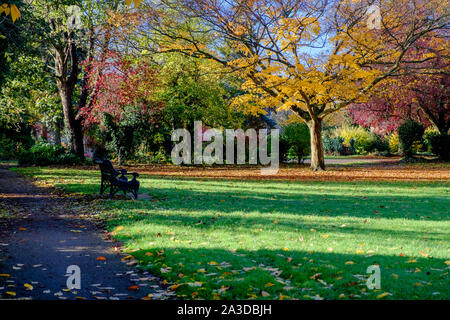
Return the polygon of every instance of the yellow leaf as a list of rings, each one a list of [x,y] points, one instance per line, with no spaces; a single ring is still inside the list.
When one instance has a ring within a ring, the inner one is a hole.
[[[398,279],[398,275],[396,274],[392,274],[392,276],[396,279]]]
[[[18,9],[15,4],[12,4],[10,7],[11,17],[13,22],[14,22],[19,18],[20,18],[21,15]]]
[[[10,274],[0,274],[0,277],[10,277]]]
[[[351,265],[356,264],[352,261],[348,261],[344,264],[349,265]]]
[[[323,238],[327,239],[329,236],[328,234],[323,234],[322,237]]]
[[[133,0],[125,0],[126,5],[129,6],[131,5],[132,1]]]
[[[105,257],[101,256],[100,256],[96,258],[96,260],[100,261],[104,261],[107,259]]]
[[[268,282],[270,283],[266,283],[265,286],[268,287],[272,286],[275,284]]]
[[[446,265],[450,265],[450,260],[448,260],[446,261],[445,262]]]
[[[411,260],[406,261],[406,263],[414,263],[418,262],[414,259],[409,259]]]
[[[288,251],[290,250],[286,247],[282,248],[283,251]]]
[[[123,226],[119,226],[115,228],[115,231],[119,231],[123,229]]]
[[[169,287],[169,290],[173,291],[177,289],[180,285],[178,284],[174,285],[173,285]]]
[[[391,293],[387,292],[385,292],[377,296],[377,299],[381,299],[389,295],[391,295]]]
[[[6,294],[13,296],[16,296],[16,293],[11,291],[7,291]]]
[[[27,290],[33,290],[33,286],[27,283],[25,283],[24,286],[25,288],[26,286]]]

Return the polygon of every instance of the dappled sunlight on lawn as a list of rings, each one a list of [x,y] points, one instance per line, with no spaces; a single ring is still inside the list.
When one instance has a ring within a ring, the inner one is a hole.
[[[389,299],[449,299],[448,274],[450,233],[449,204],[449,181],[329,181],[320,179],[316,181],[228,180],[194,177],[157,176],[144,174],[140,176],[142,200],[95,200],[101,208],[112,236],[124,244],[124,251],[138,259],[141,267],[149,270],[175,285],[179,298],[237,299],[266,298],[290,298],[310,299],[317,296],[330,299],[355,298],[376,299],[380,294]],[[99,176],[91,173],[84,175],[82,170],[48,169],[29,169],[34,175],[71,193],[86,194],[99,193]],[[382,271],[382,290],[368,291],[365,285],[366,267],[378,264]]]

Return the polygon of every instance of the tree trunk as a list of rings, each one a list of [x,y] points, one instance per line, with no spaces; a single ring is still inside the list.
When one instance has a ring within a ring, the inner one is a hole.
[[[77,47],[73,39],[73,32],[71,32],[64,37],[64,39],[67,43],[64,47],[54,48],[54,54],[57,85],[63,108],[64,120],[65,125],[69,134],[70,151],[84,160],[84,150],[83,135],[81,121],[77,119],[73,106],[72,100],[74,89],[78,81],[79,67],[79,62],[77,54]]]
[[[324,155],[321,133],[321,128],[322,126],[321,119],[316,118],[308,121],[308,126],[310,130],[311,156],[311,170],[316,171],[325,170]]]
[[[72,91],[70,87],[66,84],[58,80],[58,86],[63,108],[64,119],[66,127],[69,133],[70,151],[78,156],[84,160],[84,150],[83,135],[82,131],[81,122],[75,118],[72,102]]]

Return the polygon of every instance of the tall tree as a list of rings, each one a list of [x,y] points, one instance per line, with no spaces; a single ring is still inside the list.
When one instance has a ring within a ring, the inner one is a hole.
[[[89,101],[90,90],[86,85],[86,81],[83,70],[83,63],[87,68],[93,55],[102,47],[104,25],[108,23],[108,12],[117,8],[123,2],[120,0],[100,2],[92,0],[80,0],[48,1],[38,0],[20,8],[24,17],[19,23],[23,33],[27,35],[28,41],[40,55],[46,66],[45,71],[52,75],[57,86],[59,94],[71,151],[84,159],[84,149],[82,120],[78,114],[78,110],[86,105]]]

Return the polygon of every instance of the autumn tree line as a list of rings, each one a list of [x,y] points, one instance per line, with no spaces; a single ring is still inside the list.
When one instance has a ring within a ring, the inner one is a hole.
[[[111,152],[122,161],[130,155],[151,153],[154,158],[164,157],[165,151],[171,148],[170,131],[179,128],[192,129],[194,121],[202,121],[207,127],[230,128],[266,127],[269,112],[286,112],[288,123],[302,123],[307,130],[312,170],[325,170],[322,127],[325,121],[344,111],[354,122],[383,134],[390,133],[412,118],[425,128],[433,128],[445,144],[450,126],[448,101],[449,53],[448,37],[449,9],[444,0],[250,0],[70,1],[10,1],[0,6],[0,122],[3,146],[12,139],[15,143],[12,149],[31,145],[30,132],[40,126],[54,132],[57,146],[64,136],[70,152],[80,159],[85,158],[85,145],[91,146],[99,153]]]

